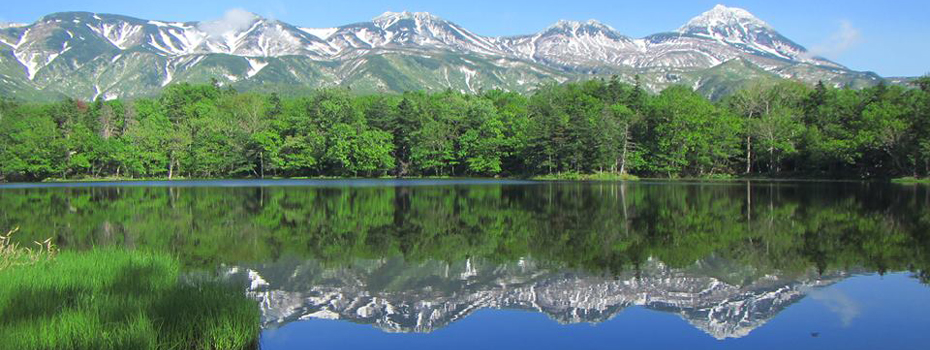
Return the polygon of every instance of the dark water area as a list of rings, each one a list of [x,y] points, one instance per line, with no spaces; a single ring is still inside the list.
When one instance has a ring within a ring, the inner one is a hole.
[[[680,183],[676,182],[539,182],[468,180],[291,180],[36,184],[0,185],[0,229],[19,227],[16,238],[24,242],[52,238],[64,250],[111,246],[172,253],[191,271],[242,282],[244,292],[260,302],[263,318],[262,349],[342,348],[347,349],[486,349],[509,348],[560,349],[668,348],[923,349],[930,343],[930,245],[930,187],[871,183],[767,182]]]

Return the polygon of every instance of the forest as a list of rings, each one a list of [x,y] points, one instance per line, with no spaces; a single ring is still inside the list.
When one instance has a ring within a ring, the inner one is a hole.
[[[856,90],[784,81],[754,83],[718,101],[709,100],[685,86],[673,86],[657,94],[648,93],[639,83],[628,84],[613,78],[540,86],[531,96],[497,90],[469,94],[452,91],[373,95],[360,95],[346,89],[323,89],[301,96],[240,92],[214,84],[173,84],[155,98],[87,102],[69,99],[54,103],[33,103],[0,99],[0,181],[39,181],[47,179],[140,178],[405,177],[527,177],[572,174],[610,174],[665,178],[787,177],[862,179],[930,176],[930,76],[917,79],[912,87],[885,85]]]

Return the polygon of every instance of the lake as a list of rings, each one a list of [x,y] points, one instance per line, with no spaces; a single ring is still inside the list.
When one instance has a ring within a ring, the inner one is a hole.
[[[179,258],[190,276],[208,275],[241,283],[242,291],[261,303],[262,315],[262,349],[342,348],[347,349],[500,349],[737,348],[768,349],[925,349],[930,340],[930,187],[854,182],[545,182],[474,180],[256,180],[110,183],[0,184],[0,230],[21,227],[16,238],[26,243],[51,238],[65,251],[107,246],[167,252]]]

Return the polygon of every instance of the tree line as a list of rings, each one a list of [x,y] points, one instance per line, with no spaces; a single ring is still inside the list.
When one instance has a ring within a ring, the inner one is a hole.
[[[912,88],[882,84],[862,90],[832,88],[821,83],[813,87],[789,81],[755,83],[719,101],[710,101],[686,86],[674,86],[650,95],[638,84],[626,84],[615,78],[542,86],[530,96],[496,90],[471,95],[449,90],[437,93],[409,92],[399,95],[357,95],[345,89],[321,89],[307,96],[283,97],[276,94],[242,93],[214,84],[168,86],[157,98],[86,102],[72,99],[47,104],[0,100],[0,181],[36,181],[48,178],[210,178],[428,176],[520,176],[609,173],[657,177],[800,176],[834,178],[882,178],[930,175],[930,76],[918,79]]]

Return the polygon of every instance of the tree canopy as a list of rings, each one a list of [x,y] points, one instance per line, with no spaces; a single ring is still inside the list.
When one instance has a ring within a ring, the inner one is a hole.
[[[304,97],[282,98],[275,94],[241,93],[214,85],[170,85],[158,98],[90,102],[68,100],[46,104],[0,101],[0,181],[34,181],[50,178],[118,177],[123,178],[235,178],[339,176],[344,177],[403,176],[527,176],[567,173],[613,172],[655,177],[695,177],[749,175],[845,178],[881,178],[929,175],[930,166],[930,78],[920,78],[913,88],[883,85],[860,90],[805,85],[788,81],[753,84],[720,101],[710,101],[685,86],[674,86],[654,95],[615,79],[544,85],[530,96],[495,90],[479,94],[410,92],[399,95],[357,95],[342,89],[322,89]]]

